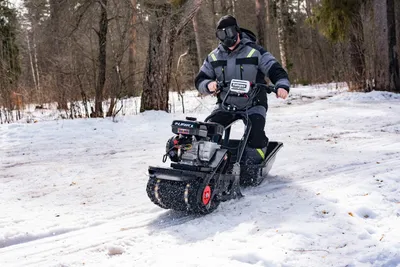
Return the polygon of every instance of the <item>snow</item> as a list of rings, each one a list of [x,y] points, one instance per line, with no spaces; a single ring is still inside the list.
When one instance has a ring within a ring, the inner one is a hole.
[[[400,99],[400,95],[395,93],[387,92],[376,91],[372,91],[372,92],[365,94],[367,93],[351,93],[349,92],[341,94],[331,98],[330,100],[333,101],[338,101],[365,102],[386,101],[399,101]]]
[[[99,119],[52,120],[51,111],[30,111],[38,123],[17,123],[0,125],[0,266],[269,266],[374,266],[397,267],[400,263],[400,96],[386,92],[348,93],[344,87],[328,86],[293,88],[290,99],[284,101],[270,96],[266,132],[270,139],[284,142],[284,147],[279,153],[267,181],[255,188],[243,189],[244,198],[222,203],[214,213],[206,216],[196,216],[162,209],[151,203],[146,194],[147,170],[149,165],[169,166],[161,163],[167,139],[172,136],[170,125],[172,120],[192,116],[203,120],[213,108],[214,97],[198,98],[196,92],[186,92],[184,99],[187,113],[183,114],[178,96],[173,95],[171,114],[153,111],[135,115],[134,99],[125,100],[125,116],[118,116],[114,119]],[[235,123],[234,136],[240,136],[243,126]]]

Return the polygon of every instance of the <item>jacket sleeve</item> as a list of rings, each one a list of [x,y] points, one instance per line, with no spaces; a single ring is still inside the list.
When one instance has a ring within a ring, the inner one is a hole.
[[[287,72],[286,72],[278,61],[273,57],[271,53],[267,52],[264,50],[263,54],[260,50],[261,54],[259,62],[259,67],[262,72],[267,76],[276,87],[285,89],[289,92],[290,88],[290,84]]]
[[[216,77],[214,69],[209,61],[207,55],[207,57],[204,61],[202,67],[201,67],[199,72],[195,79],[195,86],[198,91],[202,94],[204,95],[211,94],[207,87],[210,82],[215,81]]]

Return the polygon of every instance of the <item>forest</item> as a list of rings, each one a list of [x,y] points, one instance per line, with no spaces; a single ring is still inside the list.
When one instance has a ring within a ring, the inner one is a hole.
[[[399,58],[400,50],[400,2],[393,0],[67,0],[24,0],[19,2],[0,0],[0,112],[7,117],[7,112],[23,109],[25,104],[33,104],[40,108],[46,103],[56,103],[58,109],[68,111],[71,117],[98,117],[111,116],[117,112],[116,103],[124,98],[141,97],[141,111],[152,110],[171,111],[168,102],[169,92],[174,91],[180,94],[188,90],[194,90],[194,79],[206,56],[219,44],[215,34],[215,24],[222,15],[230,14],[236,17],[241,27],[253,31],[257,36],[258,42],[278,60],[287,71],[293,86],[337,82],[346,82],[350,91],[370,92],[374,90],[400,92]],[[83,103],[84,109],[76,111],[77,103]]]

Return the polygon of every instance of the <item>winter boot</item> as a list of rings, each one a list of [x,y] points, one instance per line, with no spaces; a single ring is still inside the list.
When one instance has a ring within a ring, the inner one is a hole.
[[[261,175],[261,170],[260,165],[264,160],[266,155],[267,147],[261,148],[252,148],[247,146],[244,152],[241,163],[240,178],[240,185],[245,186],[256,186],[261,183],[263,179]]]

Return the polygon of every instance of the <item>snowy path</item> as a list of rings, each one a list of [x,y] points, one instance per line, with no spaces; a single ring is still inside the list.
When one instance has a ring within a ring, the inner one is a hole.
[[[224,203],[214,213],[204,217],[189,216],[181,213],[163,210],[150,203],[145,191],[147,166],[160,164],[166,140],[171,134],[170,125],[172,118],[184,118],[179,114],[165,114],[156,112],[120,118],[118,124],[107,120],[42,121],[36,124],[0,125],[0,266],[253,266],[400,266],[400,117],[400,96],[385,93],[355,94],[343,93],[328,99],[300,100],[302,95],[322,97],[333,92],[321,89],[302,88],[293,90],[294,99],[291,105],[271,97],[266,131],[271,140],[281,140],[285,146],[279,153],[269,179],[259,187],[244,190],[245,198]],[[205,117],[214,100],[206,97],[200,114],[194,113],[200,120]],[[188,99],[188,106],[198,106],[199,100]],[[234,134],[240,135],[241,126],[239,124]]]

